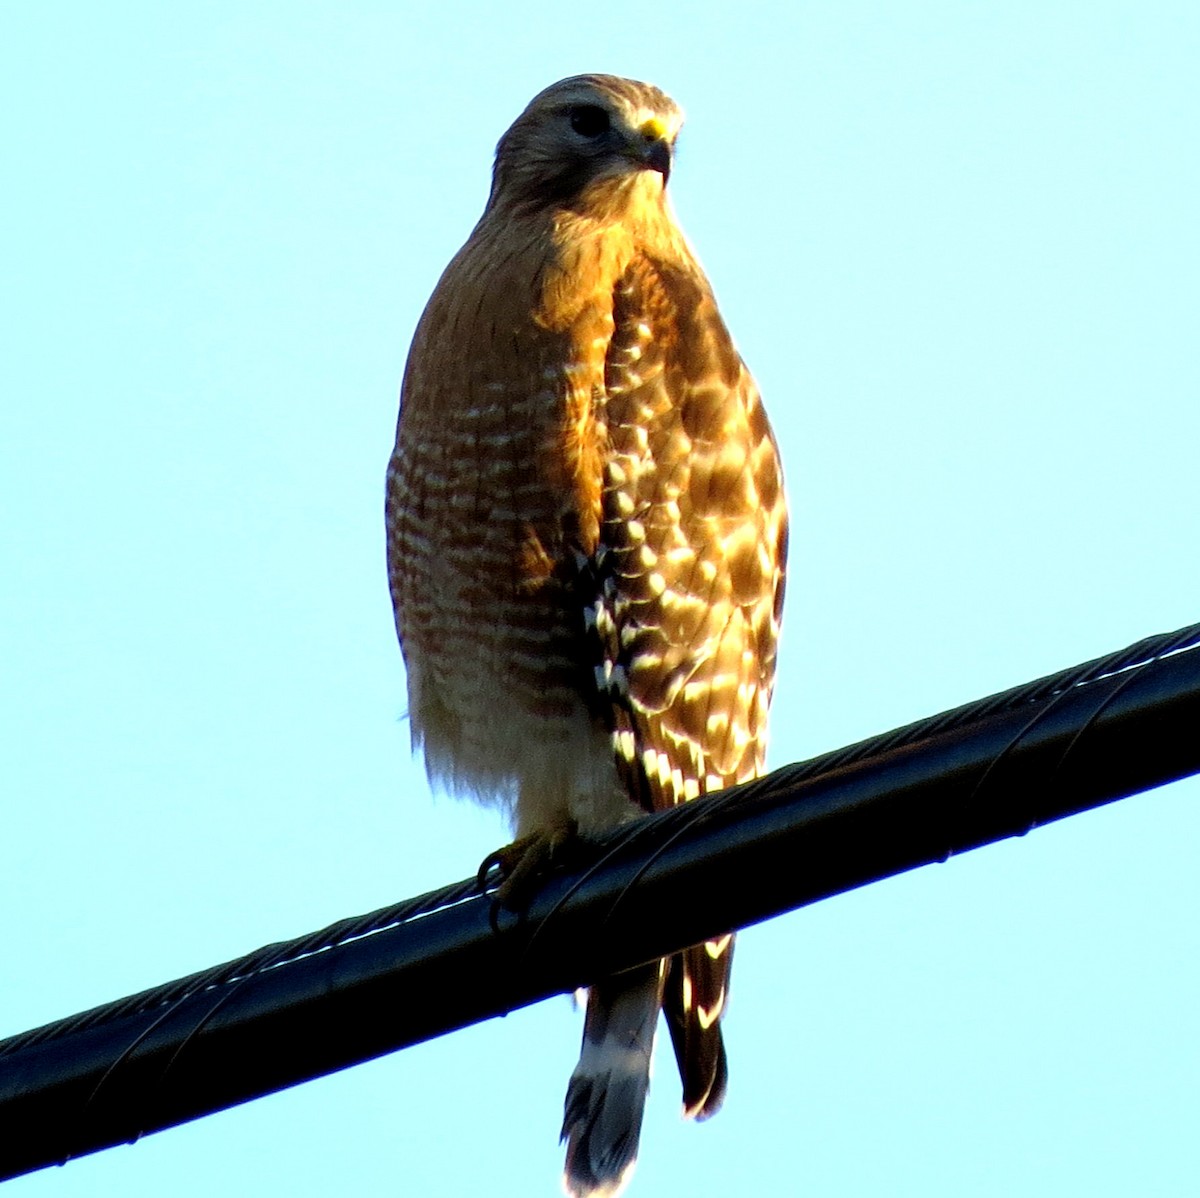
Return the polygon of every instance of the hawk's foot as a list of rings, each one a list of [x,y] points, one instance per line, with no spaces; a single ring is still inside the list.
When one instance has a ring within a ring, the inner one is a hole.
[[[480,890],[485,890],[489,873],[495,868],[500,873],[500,883],[494,894],[493,921],[499,907],[519,912],[527,908],[540,880],[559,856],[563,848],[576,837],[575,825],[568,822],[524,836],[486,856],[478,869],[477,879]]]

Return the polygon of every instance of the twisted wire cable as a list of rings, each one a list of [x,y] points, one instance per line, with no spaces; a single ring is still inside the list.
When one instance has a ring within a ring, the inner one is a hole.
[[[697,803],[683,804],[655,819],[674,822],[672,837],[684,835],[688,827],[742,796],[767,785],[797,788],[803,783],[872,757],[878,757],[1023,707],[1034,708],[1080,687],[1174,654],[1200,648],[1200,623],[1168,633],[1148,637],[1126,648],[799,763],[786,766],[772,774]],[[0,1041],[0,1059],[31,1047],[127,1017],[165,1008],[196,995],[232,986],[243,979],[478,898],[498,881],[493,873],[482,890],[478,878],[467,879],[361,916],[348,918],[296,939],[269,944],[243,956]],[[605,842],[612,853],[638,840],[645,821],[637,821]]]

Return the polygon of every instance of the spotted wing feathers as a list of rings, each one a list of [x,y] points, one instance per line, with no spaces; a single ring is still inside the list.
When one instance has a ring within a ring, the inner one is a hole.
[[[782,596],[787,524],[779,462],[759,396],[721,320],[707,285],[697,270],[638,258],[617,285],[602,397],[607,437],[599,546],[591,559],[594,641],[601,655],[597,691],[608,714],[617,764],[628,791],[648,810],[661,809],[754,777],[764,768],[766,716],[773,680]],[[689,949],[668,961],[661,996],[683,1084],[685,1116],[705,1119],[720,1108],[727,1082],[726,1056],[719,1025],[727,995],[734,937],[727,935]],[[568,1099],[568,1124],[579,1119],[581,1086],[574,1081]],[[589,1025],[601,1026],[593,1007],[611,1000],[602,988],[589,1001]]]

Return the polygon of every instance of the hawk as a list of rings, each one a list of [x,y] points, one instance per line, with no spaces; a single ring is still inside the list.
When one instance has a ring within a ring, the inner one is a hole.
[[[761,774],[783,594],[787,517],[778,451],[757,390],[721,318],[708,283],[664,196],[683,113],[655,86],[606,75],[583,75],[556,82],[536,96],[498,143],[490,195],[480,221],[443,274],[419,322],[405,369],[395,450],[388,467],[386,513],[390,586],[406,668],[412,735],[432,782],[504,809],[518,838],[501,856],[513,871],[530,873],[569,836],[596,837],[646,812],[697,798]],[[575,1197],[617,1194],[635,1162],[658,1012],[663,1008],[681,1073],[685,1116],[704,1119],[721,1106],[728,1074],[719,1023],[726,1000],[733,941],[729,934],[663,961],[598,981],[589,992],[580,1060],[569,1082],[562,1135],[566,1147],[565,1191]]]

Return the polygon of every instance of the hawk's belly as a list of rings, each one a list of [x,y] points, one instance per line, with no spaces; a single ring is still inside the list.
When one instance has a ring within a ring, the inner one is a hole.
[[[578,635],[568,628],[554,588],[500,588],[494,574],[486,580],[441,572],[440,585],[406,603],[404,644],[414,742],[422,745],[431,777],[451,791],[501,805],[513,813],[518,835],[570,818],[584,834],[596,834],[618,824],[637,811],[618,782],[610,735],[588,708],[583,687],[591,667],[580,661]]]

